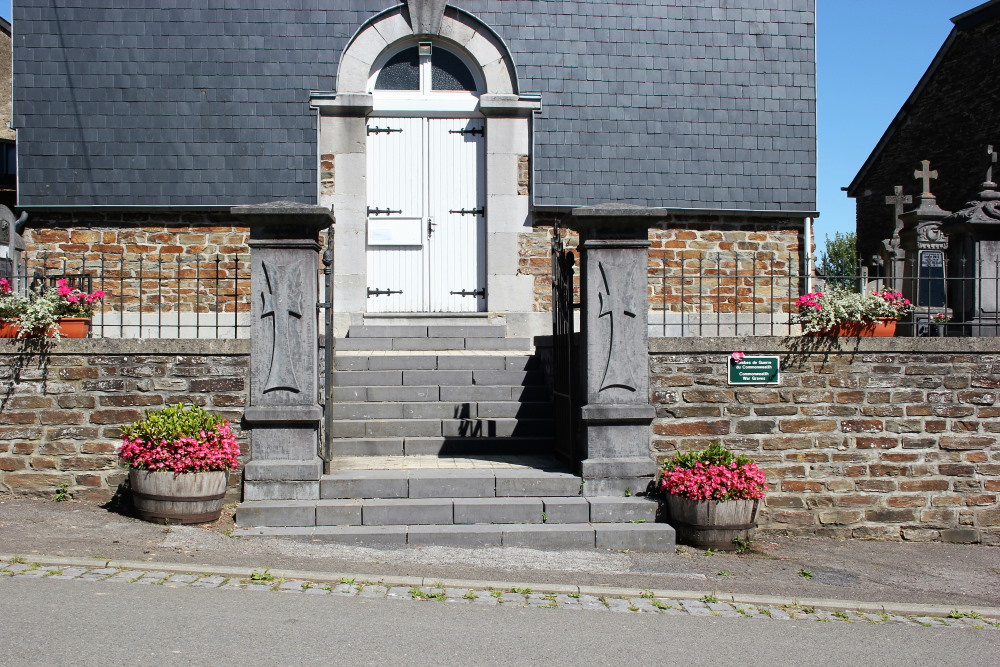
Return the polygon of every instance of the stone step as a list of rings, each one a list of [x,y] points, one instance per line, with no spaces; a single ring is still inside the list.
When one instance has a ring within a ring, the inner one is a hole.
[[[397,419],[336,419],[331,426],[331,438],[430,437],[438,436],[467,438],[486,437],[491,438],[513,436],[551,436],[554,432],[554,425],[551,418],[538,419],[526,418],[477,418],[463,419],[441,418],[401,418]]]
[[[675,548],[675,532],[671,526],[661,523],[595,523],[547,524],[486,524],[472,525],[438,524],[421,525],[359,526],[242,527],[233,532],[238,536],[278,536],[286,538],[372,546],[405,545],[471,547],[501,546],[552,549],[600,549],[657,552],[673,552]]]
[[[327,499],[316,501],[251,501],[240,504],[240,526],[268,526],[431,525],[513,524],[654,523],[656,519],[657,502],[639,497],[577,497],[530,497],[359,499]]]
[[[412,401],[410,402],[336,402],[331,407],[334,419],[356,420],[361,419],[436,419],[507,418],[552,418],[552,402],[533,402],[503,401],[461,402],[447,401],[426,402]]]
[[[505,338],[507,330],[504,324],[462,324],[402,325],[379,325],[369,324],[357,326],[351,326],[348,331],[348,338]]]
[[[582,483],[581,478],[567,472],[548,471],[529,468],[495,468],[475,469],[335,470],[321,478],[320,495],[321,499],[382,498],[476,498],[509,497],[579,497]]]
[[[512,455],[524,454],[541,455],[549,455],[552,450],[552,439],[548,437],[521,437],[517,436],[498,438],[477,438],[439,437],[424,437],[356,438],[333,438],[332,443],[333,456],[438,456],[495,455],[499,454]]]
[[[335,348],[341,351],[386,351],[390,350],[409,351],[427,350],[431,351],[468,350],[512,351],[527,351],[532,348],[531,339],[525,338],[482,337],[352,337],[336,339]]]
[[[424,370],[497,370],[516,371],[537,370],[541,369],[541,361],[536,357],[527,354],[517,355],[490,355],[464,353],[442,354],[367,354],[363,352],[339,352],[335,355],[334,368],[338,371],[347,371]]]
[[[403,402],[464,401],[546,401],[550,399],[548,388],[543,386],[481,385],[451,386],[423,385],[419,386],[361,386],[333,387],[332,398],[334,402]]]
[[[371,370],[335,371],[331,374],[334,387],[363,386],[494,386],[543,386],[545,381],[544,375],[541,371],[529,370],[475,370],[471,369],[459,370],[428,370],[413,369],[409,370]]]

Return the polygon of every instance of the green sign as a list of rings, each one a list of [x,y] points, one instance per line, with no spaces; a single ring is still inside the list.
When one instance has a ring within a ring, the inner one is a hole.
[[[780,365],[778,356],[746,356],[737,361],[729,357],[729,385],[780,384]]]

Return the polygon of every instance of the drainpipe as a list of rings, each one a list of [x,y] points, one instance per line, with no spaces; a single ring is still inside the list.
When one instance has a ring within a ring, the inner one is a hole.
[[[805,251],[802,256],[803,258],[803,274],[805,278],[804,292],[808,293],[812,292],[812,283],[813,279],[812,272],[812,249],[813,219],[810,217],[804,218],[803,234],[804,240],[803,247]]]

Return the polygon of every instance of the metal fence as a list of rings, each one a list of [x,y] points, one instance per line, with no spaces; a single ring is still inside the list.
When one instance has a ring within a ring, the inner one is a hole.
[[[793,317],[797,310],[795,303],[800,295],[837,285],[854,291],[891,289],[903,293],[915,306],[914,312],[898,322],[896,336],[940,336],[971,337],[1000,335],[997,303],[1000,296],[1000,262],[973,262],[956,261],[957,277],[948,277],[947,265],[934,272],[920,271],[913,267],[904,273],[913,278],[897,279],[874,276],[865,272],[856,276],[821,276],[795,253],[711,253],[679,252],[674,259],[660,260],[648,270],[650,336],[685,337],[753,335],[768,336],[800,335],[801,331]]]
[[[249,337],[250,301],[250,255],[174,256],[149,259],[132,255],[95,255],[73,258],[42,253],[26,260],[13,281],[19,291],[48,289],[64,276],[71,285],[88,292],[102,290],[106,296],[95,308],[90,336],[97,338],[143,338],[228,339]]]

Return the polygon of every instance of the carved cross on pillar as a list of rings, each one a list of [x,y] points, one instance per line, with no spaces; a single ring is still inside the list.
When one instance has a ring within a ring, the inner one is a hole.
[[[934,198],[930,190],[930,180],[939,178],[937,170],[930,170],[930,164],[929,160],[921,160],[921,169],[914,171],[914,178],[922,181],[922,198]]]
[[[279,389],[298,393],[302,390],[294,372],[294,364],[291,358],[291,342],[290,331],[293,318],[300,319],[303,314],[301,296],[293,287],[302,284],[300,267],[271,263],[265,261],[262,265],[267,284],[265,289],[261,291],[262,305],[262,317],[268,317],[272,319],[273,342],[270,367],[263,391],[265,393]]]
[[[631,265],[624,269],[599,261],[603,289],[599,292],[600,304],[598,318],[608,317],[609,321],[608,355],[600,389],[602,391],[614,387],[619,387],[631,391],[636,391],[636,382],[632,371],[634,365],[628,361],[633,351],[628,342],[631,338],[628,330],[633,324],[636,317],[636,308],[632,290],[628,288],[632,283],[636,266]]]
[[[899,233],[903,225],[901,218],[904,211],[904,205],[912,204],[913,199],[912,196],[902,194],[903,190],[903,186],[898,185],[893,187],[893,195],[885,197],[885,204],[893,206],[894,212],[894,238],[898,238]]]

